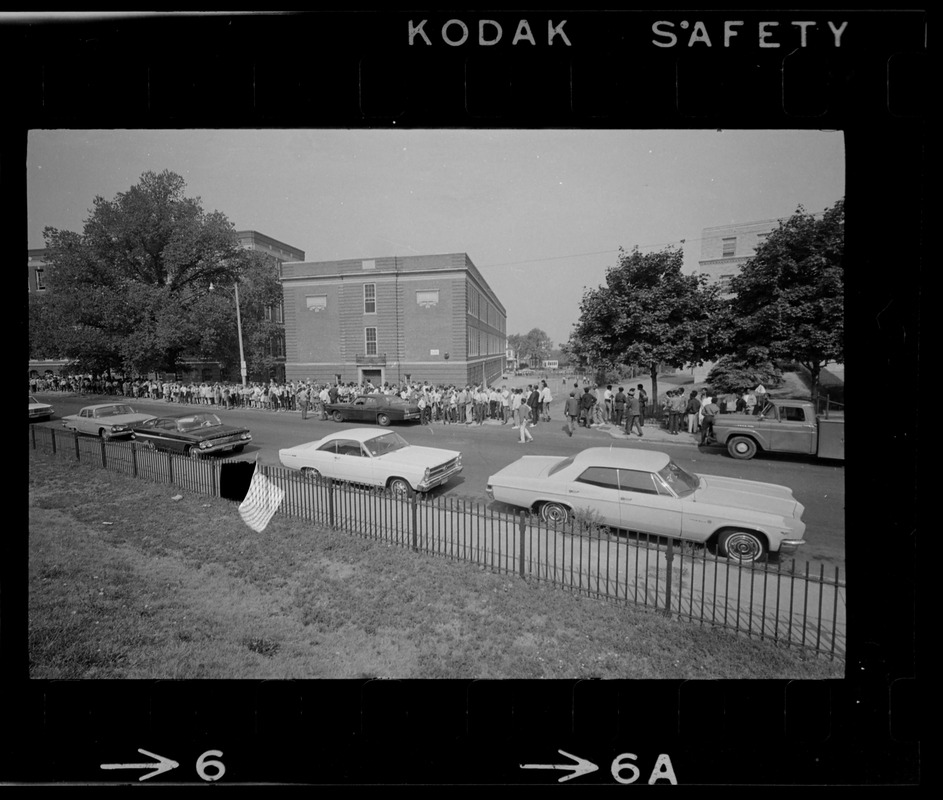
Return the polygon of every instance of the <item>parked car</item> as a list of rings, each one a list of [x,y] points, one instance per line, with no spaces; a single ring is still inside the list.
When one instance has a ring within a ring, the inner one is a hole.
[[[155,415],[136,412],[131,406],[123,403],[108,403],[92,405],[82,408],[78,414],[65,416],[62,420],[63,427],[80,433],[108,439],[124,437],[129,437],[133,425],[153,418]]]
[[[29,417],[30,421],[39,421],[51,419],[54,410],[52,405],[40,402],[32,396],[29,396]]]
[[[216,453],[239,453],[252,438],[249,429],[243,427],[227,425],[214,413],[202,411],[176,415],[152,418],[133,426],[132,438],[148,448],[183,454],[196,458]]]
[[[417,403],[407,401],[397,396],[387,396],[381,393],[354,396],[349,402],[328,403],[325,407],[327,414],[337,421],[374,422],[382,426],[387,426],[394,422],[420,420],[421,416],[420,409]]]
[[[572,457],[525,456],[488,478],[487,493],[491,499],[538,512],[548,524],[566,524],[571,516],[583,514],[613,528],[716,546],[721,555],[740,562],[763,561],[771,553],[791,553],[804,543],[805,524],[801,519],[804,509],[787,486],[691,473],[676,464],[666,453],[615,447],[586,449]]]
[[[444,483],[462,470],[461,452],[422,446],[411,445],[396,432],[382,432],[369,428],[355,428],[329,435],[317,441],[279,450],[279,457],[282,464],[312,477],[323,476],[338,480],[388,488],[397,494],[406,494],[411,491],[424,492]]]
[[[725,446],[732,457],[738,459],[750,459],[759,452],[784,452],[814,455],[820,458],[844,460],[844,415],[817,415],[811,403],[798,400],[767,400],[758,415],[740,414],[722,414],[715,417],[714,434],[719,444]]]

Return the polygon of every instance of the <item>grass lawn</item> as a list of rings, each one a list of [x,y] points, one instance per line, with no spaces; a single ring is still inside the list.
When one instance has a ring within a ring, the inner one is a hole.
[[[673,621],[646,609],[605,603],[510,575],[493,574],[468,564],[430,556],[277,516],[260,535],[243,524],[235,504],[31,452],[29,466],[29,675],[42,679],[89,679],[446,678],[451,679],[622,678],[842,678],[842,664],[686,622]]]

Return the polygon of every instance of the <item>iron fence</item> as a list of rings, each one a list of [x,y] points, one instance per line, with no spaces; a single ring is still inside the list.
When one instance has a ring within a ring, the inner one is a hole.
[[[824,567],[793,561],[740,565],[704,547],[631,532],[616,532],[574,520],[563,526],[552,526],[533,514],[509,512],[477,500],[427,495],[396,496],[390,492],[310,477],[282,467],[256,464],[256,469],[285,493],[277,514],[433,555],[463,561],[497,573],[512,574],[601,600],[645,607],[671,618],[732,631],[750,637],[802,648],[830,658],[844,658],[846,651],[845,583],[837,567],[828,575]],[[197,493],[219,497],[220,475],[225,459],[195,459],[146,449],[133,442],[100,440],[41,426],[30,426],[31,448],[132,476],[174,485]]]

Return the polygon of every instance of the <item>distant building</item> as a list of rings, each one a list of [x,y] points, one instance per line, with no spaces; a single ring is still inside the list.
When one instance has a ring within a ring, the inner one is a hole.
[[[757,249],[773,231],[779,227],[780,219],[759,221],[718,226],[703,229],[701,237],[701,255],[698,264],[699,272],[707,274],[711,283],[725,287],[733,276],[738,274],[743,264],[753,257]]]
[[[543,369],[550,370],[557,370],[559,367],[559,361],[554,359],[555,360],[543,360],[541,364]]]
[[[439,255],[400,256],[320,262],[284,263],[282,267],[286,341],[286,378],[311,379],[319,383],[371,381],[375,385],[422,381],[437,384],[470,385],[498,381],[506,366],[506,309],[465,252]]]

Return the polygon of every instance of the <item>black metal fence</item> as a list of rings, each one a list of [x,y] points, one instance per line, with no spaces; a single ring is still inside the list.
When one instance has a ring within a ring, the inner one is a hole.
[[[828,575],[824,567],[796,562],[739,565],[697,545],[638,534],[616,534],[598,526],[574,521],[563,527],[552,526],[533,515],[506,511],[476,500],[414,494],[407,497],[323,479],[311,479],[294,470],[257,464],[256,469],[284,492],[277,514],[442,557],[464,561],[495,572],[511,574],[603,600],[646,607],[670,617],[724,629],[789,646],[804,648],[830,658],[843,658],[846,651],[845,583],[837,567]],[[174,485],[198,493],[219,497],[220,478],[226,459],[198,459],[147,450],[132,442],[108,442],[42,426],[30,426],[31,450],[52,453],[132,476]]]

